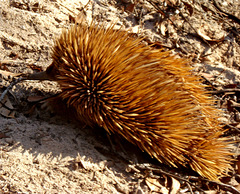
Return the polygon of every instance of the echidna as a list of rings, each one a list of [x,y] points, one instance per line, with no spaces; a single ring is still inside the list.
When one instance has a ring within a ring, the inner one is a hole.
[[[108,133],[118,133],[156,159],[175,167],[188,165],[202,176],[212,180],[216,180],[231,168],[231,155],[227,138],[222,138],[223,131],[218,121],[218,110],[212,106],[213,101],[205,90],[198,77],[193,74],[191,68],[186,60],[174,57],[170,53],[144,45],[141,38],[132,38],[128,33],[121,30],[114,30],[114,25],[106,29],[101,25],[93,23],[89,26],[85,25],[75,25],[68,30],[63,32],[60,38],[56,41],[52,55],[53,61],[46,71],[47,77],[58,82],[62,91],[60,95],[67,103],[67,105],[75,109],[80,119],[91,126],[98,125],[104,128]]]

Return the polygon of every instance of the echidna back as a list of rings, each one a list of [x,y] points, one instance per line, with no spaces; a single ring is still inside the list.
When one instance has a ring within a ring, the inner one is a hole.
[[[222,131],[217,120],[217,110],[211,106],[212,101],[200,83],[198,78],[192,74],[191,69],[185,60],[171,56],[170,52],[163,52],[142,44],[142,39],[130,37],[127,32],[113,29],[114,25],[107,29],[100,26],[92,24],[88,26],[74,26],[68,32],[64,31],[53,49],[53,63],[49,68],[51,73],[60,85],[62,90],[61,97],[67,101],[68,105],[75,108],[80,119],[92,126],[96,124],[102,127],[110,133],[118,133],[160,161],[167,163],[175,167],[188,164],[201,175],[211,179],[215,179],[230,167],[228,145],[224,138],[220,138]]]

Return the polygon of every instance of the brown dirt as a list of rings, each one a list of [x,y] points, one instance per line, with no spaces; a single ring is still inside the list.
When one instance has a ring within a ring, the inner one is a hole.
[[[146,42],[158,42],[182,56],[191,59],[196,72],[203,72],[214,77],[213,84],[220,85],[239,84],[240,78],[239,68],[240,50],[240,41],[236,34],[239,24],[221,14],[212,4],[205,1],[195,1],[195,5],[188,3],[189,9],[182,10],[194,29],[200,29],[203,34],[207,35],[213,39],[205,43],[178,13],[168,16],[176,23],[178,30],[169,20],[161,18],[161,14],[157,12],[151,4],[146,1],[141,1],[136,5],[129,3],[132,1],[88,1],[74,0],[70,1],[58,0],[33,0],[29,1],[19,0],[0,0],[0,57],[1,69],[17,73],[30,73],[46,69],[51,62],[51,48],[54,43],[54,39],[59,36],[63,28],[69,28],[69,15],[76,17],[83,9],[90,21],[93,15],[97,21],[104,22],[117,21],[117,26],[121,26],[131,32],[146,36]],[[122,154],[118,155],[111,152],[111,147],[106,134],[101,129],[91,129],[68,118],[64,118],[53,113],[39,104],[34,108],[28,97],[33,96],[41,97],[48,96],[59,91],[57,84],[49,81],[25,81],[14,86],[9,97],[13,105],[17,109],[14,118],[0,117],[0,192],[11,193],[138,193],[148,193],[152,188],[147,186],[143,178],[139,179],[132,173],[125,172],[128,165],[121,156],[134,160],[135,155],[129,156]],[[234,10],[240,8],[239,0],[229,0],[220,5],[236,15]],[[8,86],[12,79],[3,76],[1,83],[2,88]],[[225,37],[224,41],[213,41],[220,38]],[[237,186],[239,182],[233,181],[232,185]],[[195,13],[191,16],[191,5]],[[190,191],[182,188],[182,193]],[[227,119],[232,117],[226,114]],[[171,9],[165,11],[171,13]],[[34,111],[29,111],[30,107]],[[132,149],[137,152],[134,147]]]

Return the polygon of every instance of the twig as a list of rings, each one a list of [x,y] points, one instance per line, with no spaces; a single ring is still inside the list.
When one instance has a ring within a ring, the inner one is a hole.
[[[141,170],[150,170],[156,173],[159,173],[167,176],[172,177],[178,180],[183,181],[194,187],[200,191],[204,193],[205,193],[204,190],[190,182],[190,181],[177,175],[170,173],[158,168],[153,167],[152,168],[150,164],[136,164],[132,166],[135,166],[133,167]]]
[[[57,3],[59,4],[73,14],[75,15],[77,14],[70,9],[58,1]]]
[[[215,91],[211,91],[212,94],[218,94],[228,92],[240,92],[240,89],[235,88],[231,89],[230,88],[228,89],[223,89]]]
[[[240,129],[231,125],[227,124],[225,124],[226,126],[230,128],[235,130],[236,132],[240,134]]]
[[[213,0],[213,5],[221,12],[227,15],[228,18],[233,20],[239,24],[240,24],[240,19],[234,15],[231,14],[225,11],[219,6],[218,2],[215,1],[217,0]]]
[[[191,24],[186,17],[182,14],[181,10],[180,10],[173,6],[170,6],[170,7],[175,9],[179,11],[179,15],[184,19],[184,21],[188,23],[191,29],[194,29],[192,30],[196,33],[197,37],[198,37],[204,42],[211,48],[211,46],[207,40],[206,40],[202,37],[201,37],[197,31]],[[161,8],[151,1],[149,0],[146,1],[148,2],[157,10],[165,17],[168,16],[167,20],[168,18],[171,21],[175,28],[179,30],[180,31],[178,27],[169,16],[169,14],[165,13]]]
[[[228,184],[222,183],[223,182],[218,182],[202,178],[201,176],[199,180],[199,177],[197,180],[196,177],[190,177],[190,180],[197,181],[201,180],[202,181],[215,184],[219,186],[219,187],[225,191],[228,191],[235,194],[240,194],[240,191],[239,191],[234,187]]]
[[[211,46],[207,40],[205,40],[202,36],[201,37],[197,31],[191,24],[187,19],[182,13],[179,9],[179,14],[185,21],[186,22],[189,24],[190,28],[192,28],[193,31],[194,29],[194,31],[203,42],[205,42],[211,49]]]
[[[191,194],[194,194],[192,190],[192,188],[190,184],[188,183],[190,182],[186,182],[187,185]]]
[[[19,78],[16,80],[12,82],[11,83],[1,95],[0,98],[0,103],[2,101],[9,90],[15,85],[20,82],[24,80],[24,78],[20,77],[22,78]]]
[[[149,3],[158,11],[165,17],[168,16],[167,19],[169,19],[171,21],[175,28],[179,30],[178,26],[177,26],[169,16],[169,14],[165,13],[162,9],[150,0],[147,0],[148,4]]]
[[[216,87],[214,85],[209,79],[202,75],[201,77],[209,84],[207,86],[211,85],[211,86],[214,90]],[[212,91],[211,90],[211,92],[212,92]]]
[[[214,181],[206,180],[207,181],[211,183],[217,184],[220,188],[225,190],[226,191],[232,192],[232,193],[236,194],[240,194],[240,191],[239,191],[234,187],[230,185],[223,183]]]

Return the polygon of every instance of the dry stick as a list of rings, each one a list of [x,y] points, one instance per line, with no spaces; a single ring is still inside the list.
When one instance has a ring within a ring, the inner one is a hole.
[[[146,1],[149,2],[155,9],[161,13],[164,17],[169,16],[169,15],[165,13],[162,9],[151,1],[149,0]],[[179,30],[179,29],[175,23],[174,23],[170,17],[166,18],[169,19],[172,23],[175,28]]]
[[[172,174],[164,171],[163,170],[154,168],[148,165],[142,164],[138,164],[137,167],[143,170],[147,169],[156,172],[172,177],[185,182],[188,183],[193,186],[197,189],[203,192],[205,191],[203,190],[192,183],[188,180],[181,177],[177,175]],[[219,182],[203,179],[201,180],[205,181],[219,185],[223,190],[223,188],[227,191],[234,192],[232,193],[240,194],[240,191],[239,191],[234,187],[230,185]],[[189,178],[194,180],[197,178]]]
[[[211,86],[212,87],[212,89],[215,89],[216,87],[213,85],[213,83],[207,78],[205,76],[201,76],[208,84],[207,86]],[[210,93],[213,91],[210,91]],[[210,85],[209,84],[210,84]]]
[[[174,8],[179,11],[180,16],[184,19],[184,21],[188,23],[190,27],[191,28],[192,28],[197,35],[197,37],[198,37],[204,42],[211,48],[211,46],[208,42],[207,40],[206,40],[202,37],[201,37],[197,31],[191,24],[187,19],[185,16],[184,18],[184,16],[180,10],[175,7],[171,7]],[[157,6],[152,2],[148,0],[147,2],[148,2],[157,10],[163,15],[166,17],[167,14],[162,10],[161,10],[159,6]],[[167,18],[172,22],[172,23],[176,29],[179,29],[176,24],[172,21],[170,17]]]
[[[190,182],[186,182],[188,188],[191,194],[194,194],[192,190],[192,188],[190,184],[188,183]]]
[[[0,103],[2,101],[7,93],[13,86],[22,81],[26,79],[25,78],[21,78],[23,77],[19,78],[16,80],[15,80],[12,82],[10,84],[6,89],[1,95],[0,98]]]
[[[58,3],[63,7],[76,16],[77,14],[73,11],[61,3],[60,2],[56,2]],[[85,15],[86,13],[85,8],[86,8],[91,1],[92,0],[90,0],[86,3],[88,4],[84,4],[86,5],[81,8],[80,9],[81,12],[83,9]]]
[[[240,19],[234,15],[231,14],[225,11],[219,6],[218,2],[215,1],[217,0],[213,0],[213,5],[221,12],[227,15],[228,18],[233,20],[239,24],[240,24]]]
[[[43,71],[43,72],[34,73],[32,74],[26,75],[23,77],[21,77],[17,79],[10,83],[10,84],[6,89],[1,95],[0,98],[0,102],[2,101],[8,92],[13,86],[22,81],[27,80],[51,80],[51,79],[46,72],[47,71]]]
[[[187,19],[182,13],[179,9],[180,16],[185,20],[185,23],[186,21],[189,25],[194,31],[202,41],[204,41],[211,49],[211,45],[207,42],[209,41],[206,41],[202,36],[201,37],[197,31],[191,24]]]
[[[233,186],[223,183],[214,181],[206,180],[207,181],[211,183],[214,183],[218,185],[219,186],[221,186],[219,187],[223,189],[224,187],[225,191],[228,191],[236,194],[240,194],[240,191],[239,191]]]
[[[160,10],[162,9],[150,0],[147,0],[148,4],[149,3],[157,10],[164,16],[166,16],[166,13],[162,10]]]
[[[77,14],[70,9],[58,1],[57,3],[59,4],[70,12],[74,14],[75,15]]]
[[[201,192],[205,193],[204,190],[190,182],[190,181],[177,175],[175,175],[171,173],[165,171],[161,169],[152,167],[148,164],[136,164],[135,166],[140,169],[143,170],[150,170],[157,173],[163,174],[167,176],[175,178],[175,179],[183,181],[190,184],[190,185],[194,187],[200,191],[203,191]]]
[[[240,92],[240,89],[235,88],[231,89],[230,88],[228,89],[223,89],[215,91],[211,91],[212,94],[216,94],[228,92]]]
[[[240,129],[231,125],[227,124],[225,124],[226,126],[230,128],[235,130],[236,132],[240,134]]]

